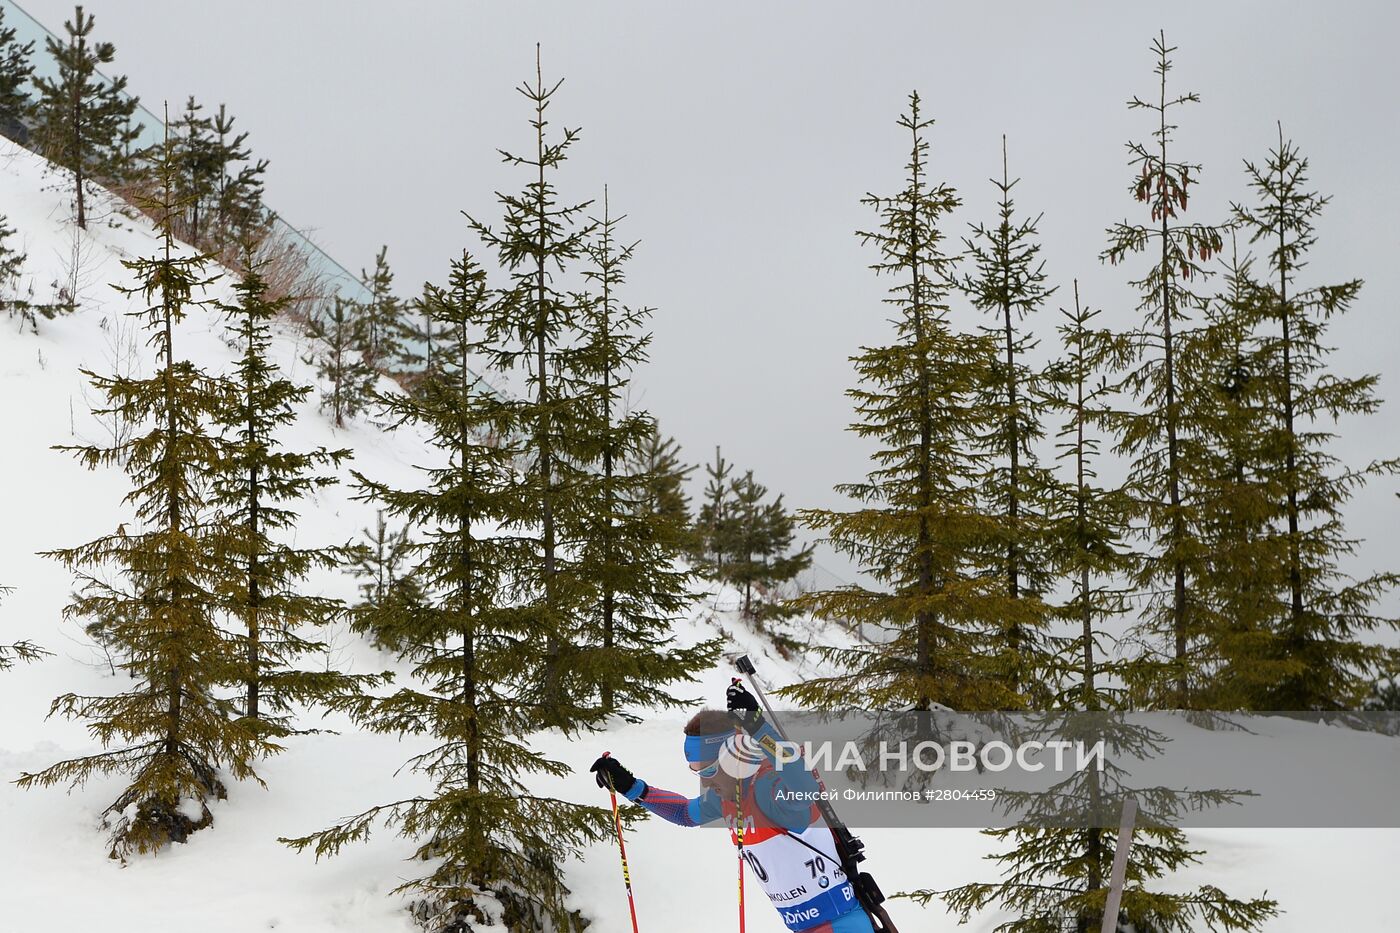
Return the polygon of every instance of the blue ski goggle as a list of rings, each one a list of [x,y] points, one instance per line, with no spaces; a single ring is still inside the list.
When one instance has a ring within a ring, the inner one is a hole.
[[[707,779],[715,777],[719,770],[720,765],[718,759],[709,765],[699,769],[694,769],[694,773],[699,777],[703,779]]]

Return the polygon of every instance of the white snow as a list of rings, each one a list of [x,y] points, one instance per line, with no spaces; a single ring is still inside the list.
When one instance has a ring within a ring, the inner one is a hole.
[[[389,933],[414,929],[400,899],[387,892],[423,868],[405,860],[413,845],[388,830],[321,862],[277,843],[277,836],[309,833],[366,807],[413,794],[425,781],[398,768],[422,745],[360,732],[344,721],[311,722],[338,730],[291,739],[285,753],[260,766],[268,787],[230,783],[228,800],[211,805],[216,824],[154,857],[134,857],[125,866],[109,859],[99,816],[123,784],[116,776],[73,790],[18,790],[10,781],[21,772],[98,749],[79,723],[45,718],[52,698],[63,692],[100,693],[122,689],[102,653],[62,611],[73,585],[68,572],[37,552],[87,541],[129,520],[118,505],[127,483],[117,470],[88,471],[53,446],[101,439],[103,428],[90,414],[83,368],[105,373],[122,364],[129,346],[144,358],[144,336],[120,315],[131,305],[109,285],[130,280],[119,259],[152,253],[156,241],[147,224],[123,219],[117,228],[99,221],[78,238],[80,312],[21,333],[18,320],[0,318],[0,483],[3,494],[0,582],[16,589],[0,603],[0,644],[29,638],[54,655],[0,675],[0,929],[30,933],[187,931],[241,933],[261,929]],[[1206,861],[1174,879],[1182,887],[1211,883],[1239,896],[1272,893],[1286,912],[1268,928],[1279,933],[1394,928],[1389,886],[1400,857],[1400,831],[1215,831],[1192,834],[1210,850]],[[735,855],[722,831],[684,831],[654,818],[628,836],[628,855],[642,930],[712,933],[735,925]],[[26,276],[41,301],[68,275],[76,241],[62,179],[34,155],[0,140],[0,206],[29,256]],[[679,753],[679,713],[572,742],[550,733],[536,739],[575,772],[565,779],[537,781],[534,789],[607,805],[586,768],[605,749],[656,785],[687,792],[696,786]],[[874,872],[887,892],[993,878],[994,867],[980,860],[990,846],[973,830],[877,830],[865,832]],[[337,432],[312,403],[295,428],[297,446],[353,447],[353,468],[382,481],[406,485],[428,453],[412,429],[386,434],[361,422]],[[774,684],[789,682],[813,669],[809,657],[787,661],[736,617],[736,593],[713,587],[677,629],[685,643],[722,632],[735,653],[749,652]],[[630,928],[616,845],[601,844],[567,867],[574,902],[606,933]],[[346,541],[373,522],[373,510],[337,485],[306,504],[297,536],[302,543]],[[177,351],[211,368],[226,368],[232,359],[216,319],[198,312],[179,331]],[[345,632],[334,633],[329,663],[360,672],[389,667],[390,659]],[[906,933],[955,927],[942,909],[895,902],[890,909]],[[295,334],[287,329],[275,345],[276,359],[296,380],[311,380]],[[718,703],[731,674],[718,667],[686,693]],[[782,931],[775,912],[753,899],[747,921],[754,933]],[[313,581],[326,594],[354,597],[354,582],[326,573]],[[818,642],[846,636],[801,620],[789,634]],[[972,929],[992,929],[995,916],[975,920]]]

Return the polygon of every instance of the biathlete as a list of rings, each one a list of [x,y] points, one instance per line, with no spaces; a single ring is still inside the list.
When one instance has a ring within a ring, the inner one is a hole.
[[[647,784],[610,756],[600,757],[591,767],[599,787],[611,788],[666,820],[681,826],[700,826],[724,819],[736,846],[740,844],[735,818],[742,813],[744,859],[790,931],[809,933],[873,933],[873,928],[837,858],[835,838],[814,804],[821,786],[800,760],[781,765],[767,750],[779,737],[771,725],[763,721],[752,696],[737,682],[729,691],[730,711],[704,710],[693,716],[685,726],[684,753],[691,769],[700,779],[703,792],[694,798]],[[744,730],[736,729],[736,717],[742,718]]]

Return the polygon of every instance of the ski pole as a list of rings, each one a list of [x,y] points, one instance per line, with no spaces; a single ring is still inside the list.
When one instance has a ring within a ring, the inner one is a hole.
[[[738,907],[739,933],[745,933],[744,878],[744,837],[742,777],[738,777],[736,785],[736,816],[735,820],[738,858]]]
[[[620,819],[620,813],[612,780],[609,774],[608,784],[617,837],[619,845],[624,882],[626,888],[633,931],[639,933],[633,891],[630,879],[630,872],[627,859],[623,834]],[[610,752],[604,752],[602,757],[606,758],[610,757]]]

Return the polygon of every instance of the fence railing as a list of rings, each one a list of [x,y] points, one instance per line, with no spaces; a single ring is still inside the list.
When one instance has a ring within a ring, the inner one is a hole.
[[[361,280],[328,254],[304,233],[282,218],[280,214],[268,208],[267,213],[271,236],[283,248],[292,248],[298,252],[312,278],[331,292],[347,299],[363,301],[370,297],[370,292]],[[4,23],[7,28],[14,28],[19,45],[34,42],[32,61],[34,76],[52,79],[57,77],[57,64],[47,52],[47,40],[51,39],[62,44],[66,42],[13,0],[0,0],[0,6],[5,12]],[[133,125],[139,132],[137,143],[143,148],[161,143],[165,137],[164,121],[140,102],[138,95]],[[111,81],[107,75],[101,75],[106,80]]]

